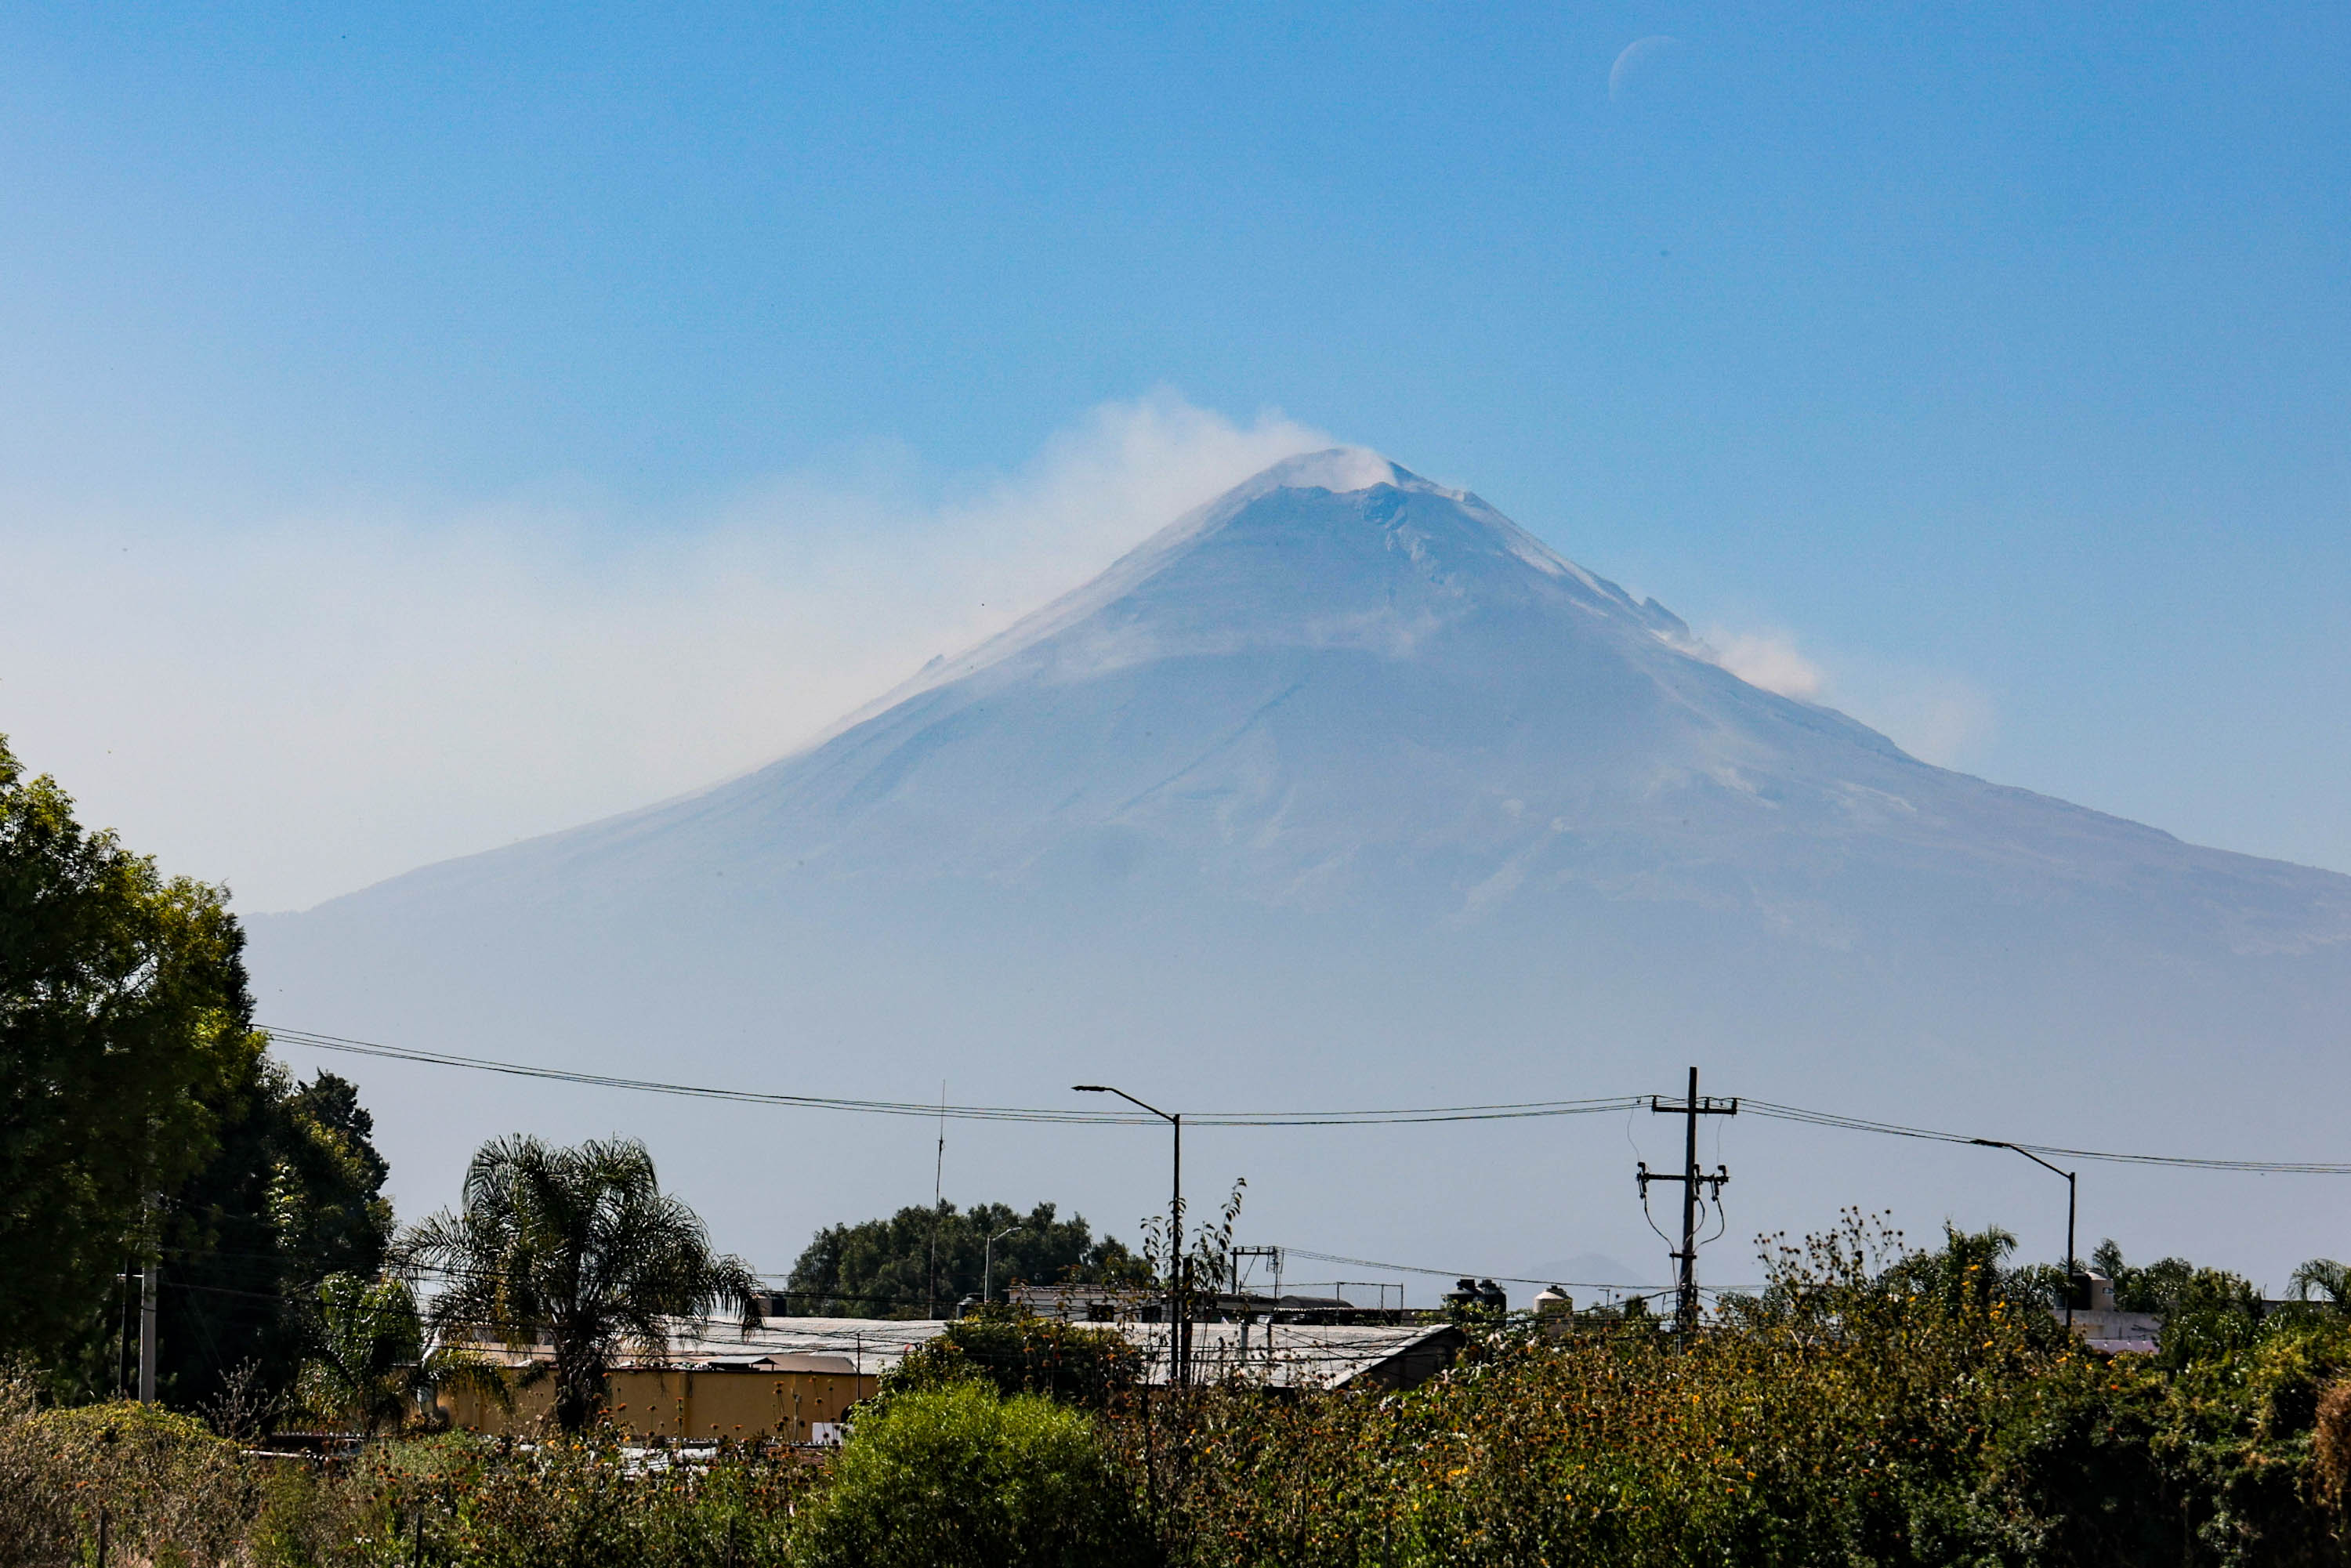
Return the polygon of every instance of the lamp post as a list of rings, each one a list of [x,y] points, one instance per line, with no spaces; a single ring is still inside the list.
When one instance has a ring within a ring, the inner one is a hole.
[[[2069,1333],[2073,1328],[2074,1313],[2074,1279],[2077,1268],[2075,1249],[2075,1225],[2077,1189],[2076,1173],[2063,1170],[2024,1148],[2006,1141],[1974,1138],[1969,1141],[1975,1145],[2008,1149],[2064,1177],[2068,1182],[2068,1214],[2066,1252],[2064,1264],[2065,1324]]]
[[[1073,1085],[1074,1092],[1110,1092],[1169,1123],[1173,1131],[1173,1166],[1169,1218],[1168,1284],[1171,1385],[1181,1385],[1185,1372],[1182,1342],[1180,1279],[1181,1242],[1181,1114],[1166,1113],[1113,1086],[1096,1084]]]
[[[1013,1233],[1020,1228],[1020,1225],[1017,1222],[987,1238],[984,1250],[983,1306],[988,1304],[992,1298],[992,1249],[995,1241]]]

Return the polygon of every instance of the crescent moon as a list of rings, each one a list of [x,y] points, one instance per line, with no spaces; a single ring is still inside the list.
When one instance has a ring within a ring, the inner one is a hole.
[[[1672,36],[1656,35],[1640,38],[1625,47],[1616,57],[1609,73],[1608,92],[1612,101],[1619,98],[1626,80],[1641,60],[1679,45],[1679,40]]]

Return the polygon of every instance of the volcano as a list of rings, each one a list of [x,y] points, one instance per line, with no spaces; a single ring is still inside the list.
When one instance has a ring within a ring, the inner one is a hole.
[[[2235,1155],[2323,1146],[2351,992],[2351,878],[2186,844],[2158,830],[1925,764],[1846,716],[1740,681],[1670,612],[1572,563],[1479,498],[1348,447],[1290,459],[1165,528],[1092,581],[760,769],[681,800],[410,874],[255,929],[264,1014],[286,1026],[601,1071],[876,1098],[1062,1103],[1072,1074],[1201,1108],[1484,1103],[1671,1089],[1690,1060],[1729,1092],[2042,1143]],[[1600,1135],[1589,1124],[1292,1136],[1232,1130],[1213,1145],[1282,1240],[1488,1272],[1587,1246],[1626,1257],[1644,1235],[1623,1171],[1671,1141],[1642,1118]],[[363,1074],[412,1191],[445,1191],[470,1139],[515,1125],[642,1132],[706,1186],[705,1205],[784,1260],[814,1224],[922,1200],[931,1132],[532,1090],[381,1064]],[[1850,1201],[1917,1220],[2021,1221],[2050,1205],[2030,1172],[1836,1134],[1740,1124],[1756,1221],[1798,1228]],[[2283,1273],[2334,1197],[2240,1176],[2085,1178],[2085,1227]],[[975,1139],[966,1176],[1120,1214],[1148,1212],[1155,1155],[1118,1130]]]

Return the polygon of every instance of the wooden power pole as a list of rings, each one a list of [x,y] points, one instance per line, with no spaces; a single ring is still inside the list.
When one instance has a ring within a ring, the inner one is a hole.
[[[1677,1265],[1676,1324],[1686,1343],[1697,1326],[1698,1312],[1696,1264],[1698,1188],[1708,1185],[1719,1202],[1721,1186],[1729,1179],[1727,1170],[1719,1165],[1713,1175],[1701,1173],[1698,1162],[1698,1118],[1702,1115],[1738,1113],[1738,1099],[1699,1098],[1698,1067],[1689,1068],[1687,1098],[1679,1104],[1652,1096],[1652,1113],[1681,1115],[1686,1121],[1685,1158],[1680,1174],[1651,1173],[1644,1163],[1639,1164],[1637,1179],[1644,1200],[1651,1182],[1677,1183],[1683,1188],[1680,1249],[1671,1254]]]

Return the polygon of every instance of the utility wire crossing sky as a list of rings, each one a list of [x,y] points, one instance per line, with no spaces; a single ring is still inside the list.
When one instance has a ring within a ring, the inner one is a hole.
[[[273,1042],[340,1053],[573,1083],[631,1092],[777,1105],[785,1108],[965,1120],[1053,1124],[1156,1125],[1159,1119],[1134,1113],[894,1102],[792,1095],[754,1091],[670,1083],[402,1048],[300,1030],[267,1029]],[[1546,1118],[1633,1110],[1652,1103],[1650,1094],[1486,1105],[1355,1110],[1183,1113],[1186,1124],[1199,1126],[1257,1127],[1376,1125]],[[2236,1159],[2092,1150],[2001,1139],[2019,1150],[2083,1160],[2244,1173],[2351,1176],[2351,1163]],[[1742,1113],[1842,1130],[1965,1145],[1983,1143],[1980,1136],[1917,1127],[1738,1097],[1732,1101]]]

